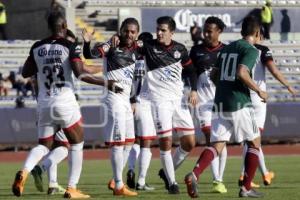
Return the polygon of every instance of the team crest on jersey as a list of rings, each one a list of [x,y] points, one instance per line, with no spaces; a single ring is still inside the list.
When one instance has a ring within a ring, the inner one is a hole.
[[[103,50],[106,54],[109,50],[110,46],[108,44],[104,44],[102,47]]]
[[[178,59],[179,58],[181,57],[181,53],[180,52],[176,50],[174,53],[174,58]]]

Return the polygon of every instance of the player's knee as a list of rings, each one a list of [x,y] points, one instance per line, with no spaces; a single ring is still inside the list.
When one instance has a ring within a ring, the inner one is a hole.
[[[39,145],[41,145],[47,148],[47,149],[51,149],[53,145],[53,140],[45,140],[39,139]]]

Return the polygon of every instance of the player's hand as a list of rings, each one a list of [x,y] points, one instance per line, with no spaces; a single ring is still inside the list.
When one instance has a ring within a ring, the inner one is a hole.
[[[114,80],[108,80],[107,82],[107,86],[108,90],[109,90],[116,93],[121,93],[123,92],[123,88],[119,87],[116,83],[118,82]]]
[[[86,28],[85,27],[82,31],[82,37],[85,43],[86,41],[87,43],[91,41],[93,38],[93,36],[95,32],[94,28],[92,32],[93,33],[88,32]]]
[[[189,95],[189,103],[193,106],[195,107],[197,105],[198,101],[198,95],[196,91],[191,91]]]
[[[265,102],[265,104],[268,98],[268,95],[265,91],[259,90],[257,93],[262,100],[262,102]]]
[[[118,35],[116,34],[112,36],[111,40],[111,44],[113,48],[115,48],[119,45],[120,41],[120,39]]]
[[[297,91],[291,86],[287,86],[288,91],[292,94],[293,97],[296,97],[297,93]]]
[[[131,107],[133,114],[135,114],[136,108],[136,103],[131,103]]]

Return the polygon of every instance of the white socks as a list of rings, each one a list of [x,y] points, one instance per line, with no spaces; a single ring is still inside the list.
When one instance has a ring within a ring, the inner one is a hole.
[[[57,187],[57,164],[67,157],[68,153],[68,148],[63,146],[61,146],[56,148],[51,151],[50,152],[43,161],[41,165],[44,170],[47,170],[48,174],[49,183],[49,187]]]
[[[129,155],[130,152],[132,148],[132,145],[124,145],[123,148],[124,148],[123,153],[123,168],[125,168]]]
[[[175,172],[172,158],[171,151],[172,150],[167,151],[164,151],[160,150],[160,157],[161,161],[165,174],[167,177],[169,181],[169,185],[176,183],[175,178]]]
[[[113,176],[115,181],[116,187],[116,189],[121,189],[123,186],[122,174],[123,170],[123,156],[124,146],[113,146],[111,149],[111,161],[113,172]]]
[[[132,146],[132,150],[131,148],[130,153],[128,159],[128,168],[129,170],[133,170],[134,172],[135,168],[136,160],[138,159],[140,152],[140,146],[139,144],[135,144]]]
[[[82,143],[75,144],[71,144],[71,146],[69,152],[69,176],[68,187],[75,188],[79,181],[80,176],[82,168],[83,156],[83,146],[84,142],[80,142]]]
[[[173,160],[174,170],[177,170],[179,167],[183,162],[186,158],[188,156],[189,152],[186,152],[185,149],[184,151],[180,145],[179,147],[177,147],[175,152],[173,156]]]
[[[40,160],[46,155],[48,154],[49,150],[46,146],[42,145],[39,144],[30,151],[24,164],[23,169],[29,172],[33,169],[35,165],[37,165]]]
[[[139,165],[139,174],[138,181],[139,185],[145,185],[145,180],[150,163],[152,155],[150,148],[141,148],[140,154]]]
[[[213,176],[213,180],[216,181],[223,182],[223,177],[226,164],[227,156],[227,148],[225,145],[221,153],[221,154],[214,158],[211,164],[211,168]]]

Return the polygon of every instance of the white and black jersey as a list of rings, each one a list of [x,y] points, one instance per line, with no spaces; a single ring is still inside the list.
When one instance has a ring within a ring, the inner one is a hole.
[[[138,46],[140,46],[140,53],[145,57],[147,69],[148,71],[146,76],[146,80],[147,79],[151,97],[154,100],[170,100],[181,99],[183,94],[183,90],[182,73],[183,68],[192,67],[193,69],[192,62],[185,47],[185,46],[173,40],[169,46],[164,46],[160,44],[157,40],[152,40],[142,44],[138,40]],[[190,74],[195,75],[192,81],[192,89],[196,91],[196,77],[194,72]]]
[[[135,63],[138,56],[137,53],[137,48],[135,45],[130,48],[125,47],[121,47],[113,48],[109,44],[105,43],[97,47],[98,52],[100,57],[103,57],[104,61],[104,72],[107,80],[113,80],[117,81],[119,86],[123,88],[123,92],[118,94],[108,91],[113,95],[119,96],[126,101],[129,101],[132,86],[132,82],[134,75]]]
[[[37,71],[37,80],[39,89],[38,98],[38,104],[47,104],[47,102],[55,100],[55,101],[64,100],[69,99],[67,98],[75,99],[74,94],[74,86],[73,82],[72,73],[71,62],[81,62],[80,54],[82,49],[76,44],[69,41],[64,38],[56,37],[58,38],[51,37],[46,39],[39,41],[34,44],[30,50],[30,54],[27,61],[36,67]]]

